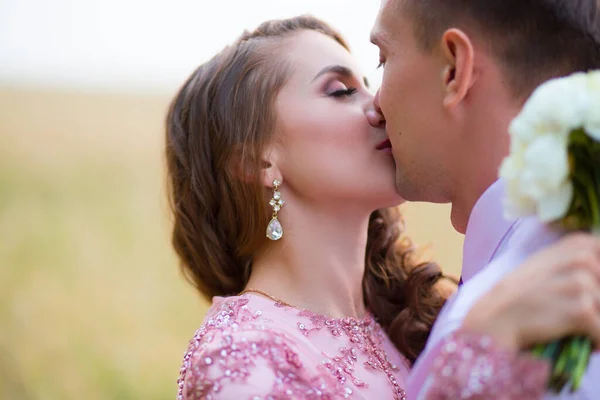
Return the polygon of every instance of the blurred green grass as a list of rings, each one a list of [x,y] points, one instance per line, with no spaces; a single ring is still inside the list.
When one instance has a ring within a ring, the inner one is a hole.
[[[92,95],[14,90],[0,90],[0,302],[0,399],[161,399],[174,397],[181,357],[189,339],[201,321],[205,306],[179,275],[176,260],[170,249],[161,160],[161,120],[166,102],[166,97]]]

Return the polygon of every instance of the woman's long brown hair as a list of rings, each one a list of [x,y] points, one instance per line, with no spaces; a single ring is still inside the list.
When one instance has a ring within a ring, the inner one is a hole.
[[[247,32],[235,43],[198,68],[188,79],[172,101],[166,121],[166,153],[170,202],[174,217],[172,243],[180,259],[184,274],[206,298],[237,294],[244,289],[250,273],[253,257],[266,241],[264,232],[270,217],[267,207],[268,195],[259,180],[262,150],[272,139],[276,119],[274,104],[276,97],[290,75],[290,66],[276,56],[284,51],[286,39],[299,30],[314,30],[329,36],[348,50],[345,40],[328,25],[314,17],[301,16],[295,18],[266,22],[252,32]],[[400,351],[412,362],[422,350],[434,321],[444,301],[434,286],[442,276],[440,268],[434,263],[419,264],[415,259],[413,245],[404,237],[400,213],[394,208],[375,211],[370,218],[367,247],[365,276],[363,280],[365,303]],[[240,179],[242,173],[247,179]]]

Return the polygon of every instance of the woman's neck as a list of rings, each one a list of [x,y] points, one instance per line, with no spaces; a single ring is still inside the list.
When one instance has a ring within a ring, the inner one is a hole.
[[[365,267],[365,257],[369,215],[364,213],[358,218],[356,210],[315,210],[308,207],[291,207],[280,214],[280,220],[284,229],[284,237],[278,241],[268,243],[265,250],[255,257],[250,278],[246,288],[260,289],[292,305],[334,318],[350,317],[363,318],[365,311],[362,284]]]

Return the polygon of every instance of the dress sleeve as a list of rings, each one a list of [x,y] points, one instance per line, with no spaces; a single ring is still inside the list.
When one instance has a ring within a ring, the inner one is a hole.
[[[544,394],[550,371],[548,363],[529,354],[510,352],[495,344],[491,338],[460,330],[455,332],[442,342],[438,352],[433,361],[433,369],[418,398],[426,400],[439,400],[462,399],[474,400],[495,399],[509,400],[524,399],[541,399]]]
[[[271,332],[243,332],[230,336],[226,336],[195,352],[190,358],[183,386],[183,400],[213,399],[237,399],[296,398],[316,398],[334,390],[333,382],[326,380],[328,375],[316,370],[310,371],[305,367],[292,343],[284,337],[276,335]]]

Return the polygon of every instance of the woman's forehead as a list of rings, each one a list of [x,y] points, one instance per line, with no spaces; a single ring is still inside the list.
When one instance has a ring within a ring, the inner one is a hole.
[[[358,63],[348,50],[345,48],[333,38],[317,31],[307,31],[296,33],[283,48],[287,60],[293,68],[293,74],[294,78],[303,80],[309,83],[325,68],[332,66],[342,66],[348,69],[354,73],[358,73]]]

